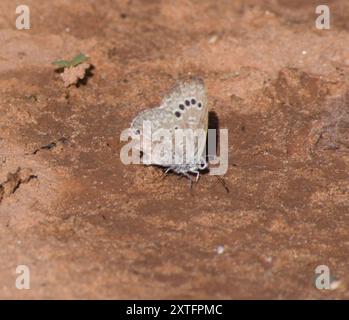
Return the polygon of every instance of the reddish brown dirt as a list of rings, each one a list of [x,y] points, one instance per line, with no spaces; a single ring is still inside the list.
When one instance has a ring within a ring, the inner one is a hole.
[[[38,177],[19,185],[13,193],[3,198],[0,205],[0,298],[224,298],[262,298],[285,299],[349,298],[348,254],[349,238],[349,55],[349,3],[345,0],[331,1],[331,30],[315,30],[315,7],[318,1],[159,1],[62,1],[26,1],[31,10],[31,30],[15,30],[15,3],[10,0],[2,0],[0,6],[0,144],[1,156],[0,184],[19,168],[30,169]],[[211,110],[217,114],[220,127],[229,130],[229,169],[224,178],[230,189],[229,194],[214,176],[204,175],[190,192],[187,181],[171,176],[162,180],[162,172],[156,168],[122,164],[119,157],[121,146],[120,133],[140,110],[158,104],[162,96],[175,82],[188,74],[201,76],[206,83]],[[95,69],[85,85],[66,89],[51,64],[53,60],[72,57],[80,52],[88,54]],[[332,276],[339,280],[335,290],[323,291],[314,288],[314,269],[321,264],[329,266]],[[18,264],[26,264],[31,270],[31,290],[17,290],[15,269]],[[68,138],[49,150],[37,149],[63,137]],[[219,255],[215,248],[222,245],[225,250]]]

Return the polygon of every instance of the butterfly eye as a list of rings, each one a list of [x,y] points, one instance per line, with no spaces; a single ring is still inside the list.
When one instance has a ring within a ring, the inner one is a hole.
[[[175,114],[175,116],[179,118],[181,115],[182,114],[178,111],[176,111]]]
[[[185,108],[186,107],[182,104],[180,104],[179,107],[179,109],[184,110]]]
[[[197,106],[199,107],[197,108],[201,108],[202,106],[201,102],[199,102]]]
[[[190,101],[189,100],[185,100],[185,105],[188,106],[190,105]]]
[[[178,128],[178,126],[175,126],[174,129],[177,130]]]
[[[191,99],[191,104],[194,104],[192,105],[196,104],[196,100],[195,99]]]
[[[136,135],[139,135],[140,134],[140,130],[138,129],[136,129],[135,132]]]

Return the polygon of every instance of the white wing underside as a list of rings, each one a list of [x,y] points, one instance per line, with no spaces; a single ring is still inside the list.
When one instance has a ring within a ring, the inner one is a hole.
[[[203,155],[206,145],[206,139],[208,123],[208,108],[206,95],[203,81],[199,79],[195,79],[188,82],[179,83],[162,101],[160,107],[146,110],[138,114],[131,124],[131,131],[139,133],[141,140],[141,144],[140,149],[143,153],[143,160],[148,160],[147,164],[153,164],[167,167],[184,160],[184,163],[196,163]],[[180,138],[184,131],[185,139]]]

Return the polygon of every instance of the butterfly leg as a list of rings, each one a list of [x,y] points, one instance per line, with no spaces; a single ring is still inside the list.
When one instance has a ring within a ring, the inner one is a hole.
[[[163,175],[162,179],[165,179],[168,175],[171,170],[171,168],[166,169],[163,173]]]
[[[192,180],[192,178],[188,173],[184,172],[183,171],[182,175],[189,179],[191,182]]]
[[[196,174],[196,182],[198,182],[200,176],[200,172],[198,171],[194,171],[192,172]]]
[[[192,170],[194,171],[189,171],[196,175],[195,180],[197,183],[198,181],[200,176],[200,172],[197,170]]]
[[[181,176],[180,174],[180,177],[184,177],[183,176],[187,178],[188,178],[190,186],[190,189],[192,189],[192,184],[193,180],[191,176],[186,172],[180,172]]]
[[[193,187],[193,178],[189,175],[188,174],[190,183],[190,189],[194,188]]]

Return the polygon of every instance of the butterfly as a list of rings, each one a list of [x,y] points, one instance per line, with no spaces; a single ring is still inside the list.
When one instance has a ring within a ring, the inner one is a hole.
[[[149,148],[140,147],[143,157],[147,156],[162,143],[152,138],[165,130],[170,134],[170,144],[165,145],[165,151],[171,153],[169,157],[152,156],[149,164],[161,166],[166,168],[166,174],[170,171],[188,178],[192,181],[190,174],[196,174],[196,182],[200,175],[200,170],[205,170],[208,166],[206,159],[206,144],[208,124],[208,106],[204,82],[201,78],[195,78],[178,83],[162,100],[159,107],[148,109],[139,113],[132,122],[130,128],[132,133],[148,143]],[[193,145],[193,152],[189,153],[186,147],[190,143],[176,138],[179,131],[191,132],[199,132],[199,136]],[[151,132],[145,132],[144,125],[146,122],[151,124]],[[169,145],[174,142],[174,148]]]

